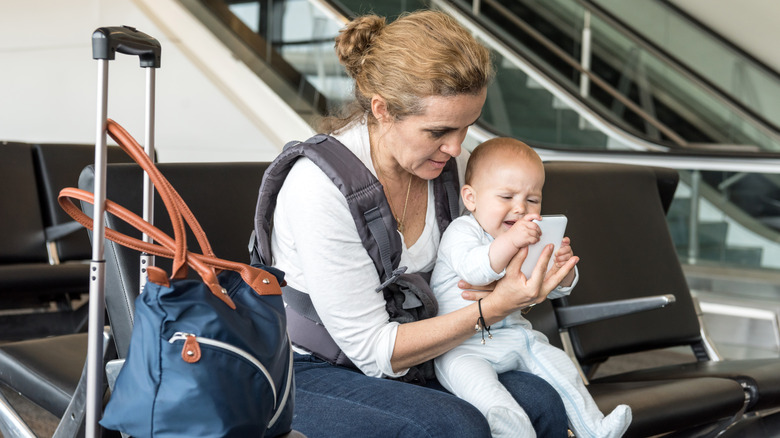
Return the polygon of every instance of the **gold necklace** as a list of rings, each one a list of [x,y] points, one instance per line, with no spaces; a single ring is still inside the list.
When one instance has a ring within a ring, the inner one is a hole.
[[[405,199],[404,206],[401,218],[399,219],[395,212],[390,199],[389,193],[385,192],[387,197],[391,212],[396,220],[397,224],[397,230],[403,234],[405,217],[407,209],[410,193],[411,185],[413,174],[410,173],[408,182],[407,187],[407,191]],[[370,151],[371,159],[374,164],[378,177],[384,175],[379,166],[375,154],[374,148],[371,146]],[[369,130],[369,138],[371,138],[371,134]]]
[[[403,234],[404,230],[404,224],[405,218],[409,197],[412,179],[413,174],[410,174],[408,183],[407,187],[407,191],[402,215],[400,221],[396,215],[397,227],[398,231]]]

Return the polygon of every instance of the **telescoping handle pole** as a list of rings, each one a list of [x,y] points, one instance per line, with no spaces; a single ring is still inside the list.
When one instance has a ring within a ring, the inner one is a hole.
[[[147,94],[153,96],[147,99],[147,125],[146,152],[153,156],[153,112],[148,107],[154,104],[154,69],[160,68],[161,46],[157,40],[127,25],[119,27],[102,27],[95,30],[92,35],[93,59],[98,60],[98,80],[96,144],[95,151],[95,178],[94,193],[92,259],[90,266],[90,275],[87,374],[86,422],[85,426],[86,437],[95,438],[100,436],[98,425],[102,411],[103,386],[102,377],[103,355],[103,333],[105,302],[105,262],[104,258],[106,181],[107,157],[106,140],[108,77],[108,61],[115,59],[115,53],[139,56],[141,68],[148,68],[147,81]],[[150,220],[152,199],[149,194],[153,189],[145,176],[144,219]]]

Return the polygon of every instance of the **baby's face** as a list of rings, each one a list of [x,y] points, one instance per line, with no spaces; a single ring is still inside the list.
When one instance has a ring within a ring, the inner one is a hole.
[[[544,167],[536,162],[517,159],[508,160],[493,160],[481,169],[471,185],[473,192],[473,202],[469,202],[464,199],[466,206],[472,213],[485,231],[495,238],[507,230],[518,220],[527,214],[541,214],[542,189],[544,184]]]

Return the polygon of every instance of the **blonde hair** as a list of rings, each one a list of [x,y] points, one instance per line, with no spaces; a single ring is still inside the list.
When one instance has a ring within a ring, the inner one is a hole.
[[[544,166],[542,160],[534,150],[523,142],[514,138],[504,137],[495,137],[484,142],[477,146],[472,152],[468,160],[464,180],[465,184],[472,185],[474,179],[484,164],[496,159],[502,160],[513,159],[519,159],[528,160],[537,163],[543,170]]]
[[[421,99],[430,96],[453,96],[463,94],[478,94],[488,85],[493,76],[489,51],[475,40],[468,31],[461,26],[452,18],[442,12],[427,10],[404,14],[388,25],[385,18],[374,15],[367,15],[355,18],[342,29],[336,39],[336,51],[340,61],[355,84],[354,88],[355,100],[346,107],[343,115],[327,118],[322,122],[323,132],[334,132],[368,112],[370,124],[374,122],[370,110],[371,98],[377,94],[386,100],[389,113],[398,121],[406,116],[421,114],[423,110]]]

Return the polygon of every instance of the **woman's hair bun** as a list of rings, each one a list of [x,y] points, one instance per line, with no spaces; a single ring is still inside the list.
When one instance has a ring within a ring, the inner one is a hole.
[[[345,66],[348,74],[354,78],[360,71],[362,64],[363,58],[369,49],[373,40],[382,30],[386,24],[385,18],[375,15],[365,15],[356,18],[350,22],[341,30],[336,38],[335,47],[340,63]]]

